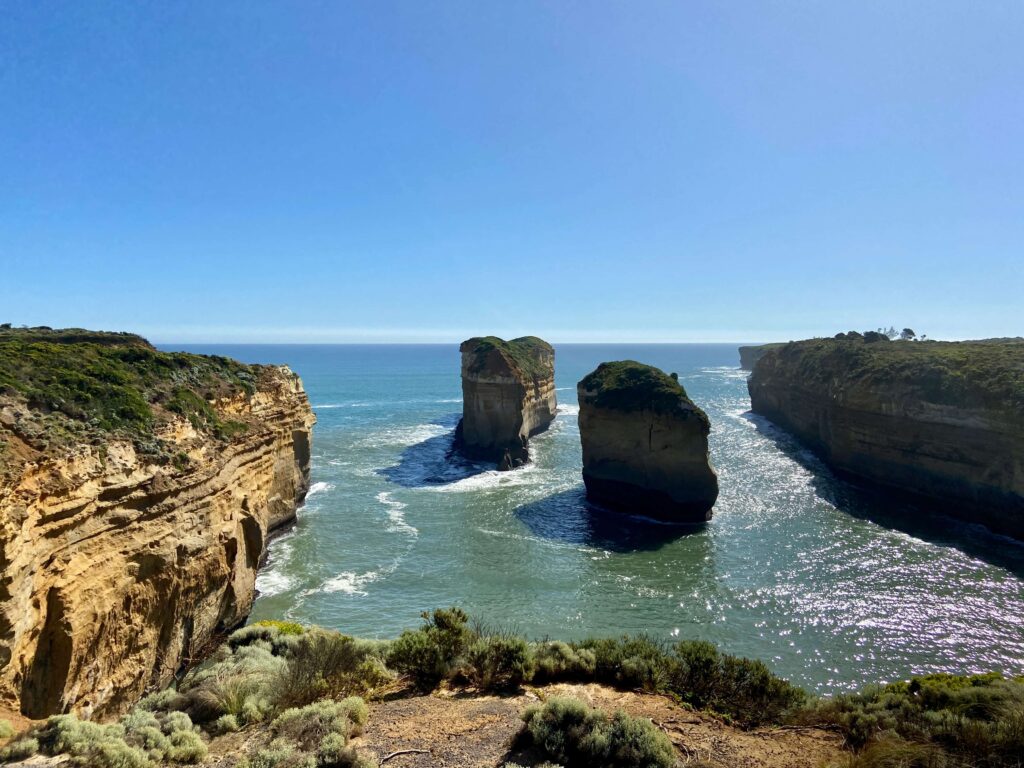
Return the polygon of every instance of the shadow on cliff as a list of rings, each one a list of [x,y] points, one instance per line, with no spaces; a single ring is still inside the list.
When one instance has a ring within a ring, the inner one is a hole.
[[[854,478],[848,480],[831,469],[808,448],[787,432],[762,416],[747,411],[743,416],[763,435],[774,443],[780,451],[809,471],[813,478],[811,482],[818,496],[846,514],[890,528],[939,546],[953,547],[990,564],[1007,570],[1024,579],[1024,543],[993,533],[983,526],[966,522],[931,510],[911,497],[859,484]]]
[[[537,537],[622,553],[638,551],[654,551],[675,540],[700,532],[704,525],[675,525],[662,523],[643,517],[627,515],[601,508],[587,501],[584,488],[560,492],[517,508],[514,513]]]
[[[457,412],[430,423],[449,428],[447,432],[407,447],[402,452],[396,465],[377,470],[378,474],[403,487],[412,488],[453,483],[495,469],[495,464],[470,460],[453,450],[455,428],[461,415]]]

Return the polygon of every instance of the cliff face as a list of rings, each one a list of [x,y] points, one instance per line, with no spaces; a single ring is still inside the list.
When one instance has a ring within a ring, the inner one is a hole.
[[[794,434],[841,474],[922,497],[930,506],[1015,537],[1024,538],[1024,340],[996,340],[980,342],[865,342],[860,336],[790,343],[765,355],[755,367],[748,384],[753,410]]]
[[[765,344],[761,345],[741,346],[738,348],[740,359],[740,366],[743,370],[752,371],[757,362],[763,355],[772,350],[784,346],[781,344]]]
[[[708,438],[710,423],[705,413],[692,402],[677,382],[659,370],[639,363],[625,362],[605,363],[577,384],[580,407],[579,422],[583,452],[583,475],[588,498],[610,508],[676,522],[702,522],[711,519],[711,511],[718,494],[718,481],[709,459]]]
[[[7,348],[0,335],[0,379],[0,459],[0,700],[32,718],[65,711],[103,715],[122,711],[150,687],[166,685],[182,667],[208,649],[218,635],[245,619],[254,598],[255,575],[270,530],[291,520],[307,489],[313,416],[299,378],[286,368],[245,366],[222,359],[160,353],[139,340],[82,345],[19,340]],[[137,397],[144,418],[136,424],[119,404],[107,425],[100,404],[128,399],[91,375],[98,371]],[[36,395],[48,387],[54,402],[47,404]],[[65,383],[69,392],[89,391],[89,398],[62,394]],[[10,359],[27,359],[33,364],[21,369]]]
[[[555,418],[557,406],[554,382],[554,350],[549,344],[535,337],[525,337],[507,342],[494,337],[471,338],[460,345],[462,363],[463,417],[456,432],[461,450],[471,457],[499,463],[499,469],[510,469],[529,461],[528,438],[546,429]]]

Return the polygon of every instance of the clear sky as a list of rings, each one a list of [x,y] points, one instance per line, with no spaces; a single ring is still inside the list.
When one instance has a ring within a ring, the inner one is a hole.
[[[457,341],[469,335],[537,333],[555,341],[750,341],[794,338],[895,324],[947,339],[1024,333],[1024,3],[1019,0],[792,2],[480,2],[45,2],[0,2],[0,322],[135,330],[157,341]]]

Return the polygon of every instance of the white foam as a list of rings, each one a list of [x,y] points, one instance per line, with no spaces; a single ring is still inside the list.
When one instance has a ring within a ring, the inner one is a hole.
[[[374,570],[358,575],[353,572],[343,572],[330,579],[326,580],[316,591],[323,593],[335,593],[340,592],[345,594],[362,595],[367,594],[363,587],[379,578],[379,573]]]
[[[380,492],[376,497],[378,501],[388,507],[387,514],[391,524],[386,528],[390,532],[402,533],[414,537],[418,537],[419,530],[406,522],[403,510],[408,506],[404,503],[393,499],[390,492]]]
[[[290,536],[271,542],[268,565],[257,572],[255,587],[262,596],[273,596],[290,590],[294,585],[294,578],[286,572],[286,566],[292,552]]]
[[[371,435],[359,441],[358,446],[373,448],[388,446],[394,446],[405,447],[417,444],[450,432],[450,428],[442,425],[434,424],[423,424],[410,427],[397,427],[387,428]]]
[[[333,490],[336,486],[331,483],[321,481],[312,484],[309,489],[306,495],[307,499],[315,495]]]
[[[532,464],[509,471],[503,471],[491,470],[479,473],[448,484],[433,486],[424,489],[432,492],[447,493],[460,493],[494,489],[501,487],[512,487],[526,485],[531,485],[537,482],[535,475],[538,471],[536,464]]]
[[[574,416],[579,414],[579,405],[565,404],[559,404],[557,408],[557,413],[569,416]]]
[[[291,589],[294,584],[294,579],[283,571],[270,568],[266,568],[258,572],[255,586],[261,596],[272,596],[284,593]]]

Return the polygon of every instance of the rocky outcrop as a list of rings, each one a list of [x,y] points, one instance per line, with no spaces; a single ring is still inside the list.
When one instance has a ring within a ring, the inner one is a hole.
[[[792,433],[840,473],[857,480],[916,496],[930,509],[940,510],[1018,538],[1024,538],[1024,340],[995,340],[976,342],[891,342],[880,334],[848,334],[835,338],[789,343],[761,357],[748,381],[752,410]]]
[[[29,348],[23,338],[0,366],[6,392],[0,400],[0,580],[0,702],[31,717],[75,710],[86,715],[109,715],[123,710],[149,688],[164,686],[185,666],[202,656],[225,631],[243,621],[252,606],[256,573],[271,530],[292,520],[308,484],[313,416],[299,378],[286,368],[246,366],[222,359],[160,353],[133,336],[127,343],[113,341],[62,348],[57,343]],[[70,369],[88,376],[95,370],[124,385],[123,393],[92,381],[92,400],[71,403],[59,384]],[[102,423],[104,396],[117,404],[129,395],[133,392],[143,421],[133,422],[127,410]],[[36,398],[42,381],[50,389],[57,412]],[[31,369],[20,370],[10,360],[24,358],[28,351],[39,356]],[[202,399],[209,387],[219,390],[220,397]]]
[[[690,400],[677,380],[654,367],[631,361],[602,364],[578,384],[579,422],[583,453],[583,476],[589,499],[609,508],[675,522],[693,523],[708,521],[718,493],[718,481],[709,459],[708,439],[710,424],[707,415]]]
[[[551,345],[536,337],[524,337],[508,341],[492,337],[476,337],[463,342],[460,348],[462,360],[463,417],[457,428],[456,444],[463,453],[472,458],[497,462],[499,469],[508,470],[529,461],[528,442],[530,437],[546,429],[555,418],[557,406],[554,382],[554,350]]]
[[[740,359],[740,368],[747,371],[752,371],[758,360],[769,351],[779,348],[783,344],[773,344],[742,346],[738,348]]]

